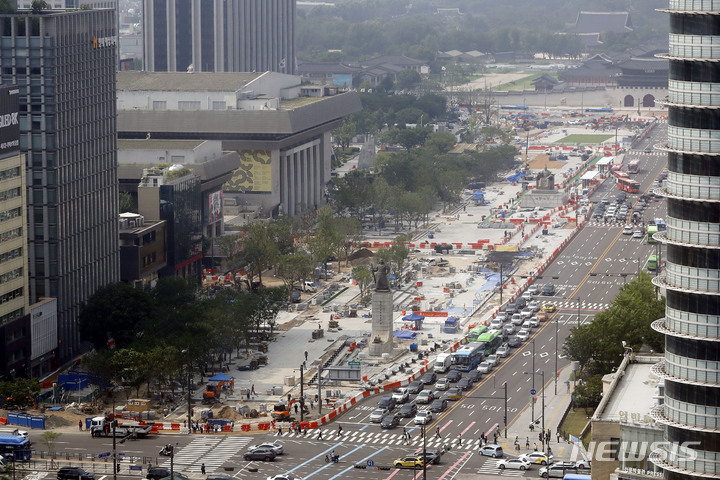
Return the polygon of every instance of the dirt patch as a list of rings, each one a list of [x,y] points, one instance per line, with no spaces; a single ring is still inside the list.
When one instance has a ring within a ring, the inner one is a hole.
[[[562,169],[566,164],[566,162],[560,161],[550,161],[548,155],[543,154],[539,154],[532,160],[528,162],[530,168],[534,170],[543,170],[546,166],[550,169]]]
[[[303,324],[305,320],[303,318],[297,317],[289,321],[278,325],[276,329],[286,331],[294,327],[299,326]]]
[[[229,406],[223,406],[217,413],[216,418],[233,420],[234,421],[239,420],[243,418],[243,416],[239,414],[236,410]]]
[[[46,428],[49,429],[57,428],[75,425],[79,419],[82,419],[82,416],[73,413],[67,412],[56,412],[46,417],[45,424]]]

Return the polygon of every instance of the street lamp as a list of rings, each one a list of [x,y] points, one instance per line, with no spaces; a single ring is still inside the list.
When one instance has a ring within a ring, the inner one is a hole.
[[[192,413],[191,382],[191,373],[190,371],[191,367],[191,363],[189,357],[189,349],[185,349],[180,352],[187,355],[187,404],[188,402],[187,411],[187,432],[189,436],[192,430]]]
[[[541,375],[542,383],[543,387],[541,396],[542,402],[542,424],[541,426],[542,430],[542,434],[541,439],[543,447],[543,452],[546,452],[545,429],[545,398],[544,389],[545,385],[544,376],[544,370],[537,373],[533,372],[522,372],[525,374],[529,374],[533,376],[537,375]]]
[[[532,340],[532,368],[533,374],[536,370],[535,369],[535,340]],[[533,423],[535,419],[534,412],[534,401],[532,401],[531,404],[531,420]],[[532,377],[532,389],[535,390],[535,383],[534,374]]]

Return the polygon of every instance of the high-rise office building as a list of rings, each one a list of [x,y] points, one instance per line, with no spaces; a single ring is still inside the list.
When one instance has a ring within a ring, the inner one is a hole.
[[[296,0],[143,0],[143,19],[144,67],[146,71],[250,72],[274,71],[291,74],[295,73],[295,30]]]
[[[3,46],[0,52],[1,79],[3,84],[17,84],[19,91],[20,149],[27,155],[28,249],[31,303],[42,297],[57,297],[58,333],[58,355],[61,361],[77,353],[80,346],[77,318],[82,304],[98,287],[119,280],[118,190],[116,134],[116,19],[114,9],[64,11],[45,10],[42,14],[21,13],[0,15],[0,34]]]
[[[665,274],[655,280],[656,285],[666,288],[666,317],[653,323],[653,328],[665,334],[665,360],[653,369],[664,381],[664,403],[653,410],[652,415],[663,427],[667,445],[651,453],[650,459],[664,470],[664,479],[717,478],[720,473],[720,50],[716,44],[720,29],[717,2],[700,0],[670,0],[669,76],[667,153],[669,174],[663,192],[668,198],[667,232],[657,234],[667,247]]]

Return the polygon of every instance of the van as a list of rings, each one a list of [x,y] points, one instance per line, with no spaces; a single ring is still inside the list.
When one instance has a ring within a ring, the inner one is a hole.
[[[311,281],[304,281],[302,287],[305,292],[315,292],[317,291],[317,287],[315,283]]]
[[[301,301],[301,292],[298,290],[293,290],[292,293],[291,300],[292,298],[292,303],[300,303]]]
[[[444,373],[448,371],[448,369],[453,365],[454,355],[449,353],[442,353],[438,355],[433,367],[434,372],[440,373]]]

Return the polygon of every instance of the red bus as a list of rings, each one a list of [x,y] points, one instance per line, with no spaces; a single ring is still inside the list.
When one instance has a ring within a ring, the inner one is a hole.
[[[633,174],[634,174],[638,173],[640,160],[636,159],[631,161],[630,161],[628,165],[628,173]]]
[[[618,188],[629,193],[639,193],[640,187],[639,182],[625,178],[619,177],[617,181]]]

